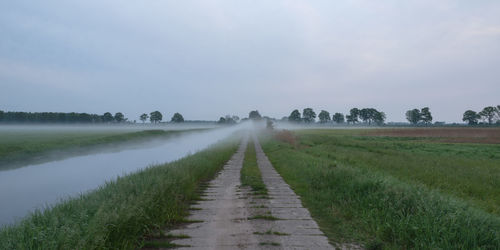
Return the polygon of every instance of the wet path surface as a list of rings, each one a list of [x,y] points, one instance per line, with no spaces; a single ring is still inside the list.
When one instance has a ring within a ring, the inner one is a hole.
[[[303,208],[299,198],[284,181],[272,166],[254,135],[255,146],[259,168],[262,174],[262,178],[268,189],[268,196],[255,195],[248,189],[240,186],[240,173],[247,145],[248,137],[243,140],[238,150],[216,178],[210,182],[199,204],[193,205],[191,214],[187,219],[196,221],[181,228],[166,233],[174,235],[187,235],[191,238],[175,240],[171,243],[186,246],[185,249],[333,249],[326,238],[310,215],[307,209]]]

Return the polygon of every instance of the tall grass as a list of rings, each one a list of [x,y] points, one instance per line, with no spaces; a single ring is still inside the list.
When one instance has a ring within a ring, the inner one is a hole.
[[[429,188],[461,198],[473,205],[492,213],[500,215],[500,145],[453,143],[442,143],[421,138],[382,137],[349,135],[338,135],[336,131],[322,130],[324,131],[301,131],[297,133],[301,146],[299,151],[335,162],[383,173],[413,184],[422,184]]]
[[[389,248],[402,249],[406,248],[429,249],[500,249],[500,216],[488,213],[464,200],[429,187],[423,184],[392,176],[388,171],[381,171],[376,168],[361,167],[355,162],[339,159],[341,155],[347,154],[349,150],[342,151],[315,147],[320,144],[330,141],[324,136],[317,140],[302,133],[298,143],[306,141],[307,144],[298,147],[272,140],[263,140],[263,148],[276,169],[301,198],[305,206],[309,208],[312,215],[318,222],[331,241],[344,243],[349,242],[363,242],[367,248]],[[365,150],[381,150],[376,147],[366,147]],[[390,160],[385,159],[387,164],[391,165]],[[396,152],[393,157],[398,157]]]
[[[218,172],[234,153],[237,147],[237,140],[233,138],[203,151],[171,163],[152,167],[107,183],[96,190],[76,198],[67,200],[43,211],[36,211],[16,225],[6,227],[0,230],[0,249],[101,249],[106,248],[132,249],[142,245],[143,236],[162,227],[179,223],[186,214],[189,206],[189,202],[198,196],[196,191],[200,183],[209,180]]]

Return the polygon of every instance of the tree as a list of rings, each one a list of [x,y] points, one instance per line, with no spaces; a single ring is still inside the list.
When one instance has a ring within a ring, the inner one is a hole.
[[[260,120],[262,118],[259,112],[257,111],[259,110],[254,110],[256,111],[251,111],[249,114],[249,119],[256,120]]]
[[[171,122],[178,123],[184,122],[184,120],[183,116],[179,113],[175,113],[171,119]]]
[[[79,113],[78,116],[78,122],[84,123],[88,123],[92,122],[92,116],[90,114],[84,113]],[[42,120],[46,120],[43,118],[48,118],[46,117],[42,117]],[[115,119],[116,121],[116,116]]]
[[[464,112],[462,121],[467,121],[468,123],[468,125],[476,125],[478,122],[479,117],[480,119],[480,115],[476,113],[477,112],[470,110],[468,110]]]
[[[303,118],[304,122],[309,123],[314,122],[316,117],[316,113],[314,112],[312,108],[305,108],[303,111]]]
[[[295,110],[294,109],[288,118],[288,121],[293,122],[299,123],[301,120],[301,116],[300,112],[296,109]]]
[[[479,114],[481,117],[483,119],[488,121],[488,124],[492,124],[493,122],[493,118],[495,117],[497,110],[497,108],[492,106],[487,106],[489,107],[485,107]]]
[[[161,112],[157,111],[155,111],[150,113],[150,119],[151,123],[156,123],[161,122],[162,118],[162,116]]]
[[[362,121],[366,123],[369,122],[370,118],[370,110],[368,108],[364,108],[360,110],[359,111],[359,117]]]
[[[226,123],[226,119],[224,117],[220,117],[219,121],[217,123],[221,124],[225,124]]]
[[[373,108],[364,108],[358,111],[359,115],[359,116],[363,121],[364,122],[369,124],[370,125],[374,122],[381,126],[385,120],[385,113],[379,111]]]
[[[236,124],[240,119],[238,116],[234,115],[233,114],[232,118],[235,122]]]
[[[4,116],[5,112],[1,110],[0,111],[0,121],[3,121]]]
[[[354,124],[355,122],[354,118],[350,115],[346,115],[345,117],[348,124],[352,124],[350,123]]]
[[[431,114],[430,109],[427,107],[423,107],[425,108],[422,108],[420,113],[421,119],[425,124],[430,124],[432,122],[433,118]]]
[[[340,123],[344,123],[344,115],[341,113],[336,113],[332,116],[332,120],[337,123],[340,124]]]
[[[414,110],[408,110],[406,113],[406,119],[412,124],[416,125],[421,119],[421,115],[420,110],[416,109],[412,109]]]
[[[119,112],[117,112],[114,117],[114,120],[119,123],[125,121],[125,117],[124,117],[123,113]]]
[[[321,123],[325,123],[331,120],[330,115],[331,114],[327,111],[323,110],[319,113],[318,118],[319,118]]]
[[[107,112],[103,114],[103,116],[102,120],[107,123],[112,122],[114,118],[113,119],[113,115],[109,112]]]
[[[144,123],[149,117],[146,113],[142,113],[144,114],[140,115],[140,120]]]
[[[226,115],[225,118],[225,123],[230,124],[235,124],[236,122],[231,115]]]
[[[374,117],[373,115],[373,120],[376,124],[380,126],[381,125],[383,125],[386,118],[386,116],[384,112],[380,112],[375,110]]]
[[[352,122],[350,123],[354,124],[357,122],[358,122],[359,110],[358,108],[353,108],[350,110],[350,114],[349,117],[346,116],[347,119],[348,117],[348,122]]]

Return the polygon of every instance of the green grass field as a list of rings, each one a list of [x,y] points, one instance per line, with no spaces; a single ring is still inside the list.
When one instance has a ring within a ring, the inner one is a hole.
[[[263,139],[263,147],[274,166],[283,177],[302,198],[304,205],[309,208],[312,214],[332,242],[343,243],[351,242],[364,244],[369,248],[431,248],[454,249],[458,248],[471,249],[475,248],[494,249],[500,248],[500,146],[495,144],[442,143],[434,139],[410,137],[397,137],[363,136],[364,130],[302,130],[290,135],[279,135],[272,139]]]
[[[160,229],[178,224],[183,222],[189,207],[189,203],[199,198],[199,190],[204,182],[210,180],[217,173],[236,151],[239,142],[237,136],[235,136],[207,149],[174,162],[149,168],[107,183],[96,190],[76,198],[70,199],[56,205],[42,212],[35,212],[17,224],[0,229],[0,249],[134,249],[142,247],[152,235],[157,235]]]
[[[35,129],[31,130],[23,129],[25,130],[0,130],[0,170],[18,167],[30,163],[39,163],[52,160],[56,157],[66,157],[93,152],[99,149],[98,146],[108,146],[115,143],[132,142],[139,142],[143,139],[150,139],[154,137],[164,137],[181,132],[179,131],[149,130],[141,131],[119,130],[121,129],[84,130],[39,130]]]

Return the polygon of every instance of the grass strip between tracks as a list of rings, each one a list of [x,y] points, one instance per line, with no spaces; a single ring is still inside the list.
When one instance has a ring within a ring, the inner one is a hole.
[[[242,186],[250,186],[250,187],[255,195],[267,195],[267,189],[262,179],[262,176],[257,163],[256,153],[253,141],[249,141],[245,154],[243,165],[242,170],[241,168],[240,178]]]
[[[172,226],[182,222],[188,211],[190,202],[198,198],[197,190],[202,183],[211,179],[217,173],[236,151],[239,137],[235,136],[205,150],[171,163],[151,167],[136,173],[110,181],[96,190],[62,202],[43,211],[37,211],[15,225],[2,228],[0,232],[0,249],[133,249],[139,247],[143,244],[144,236],[166,226]]]

